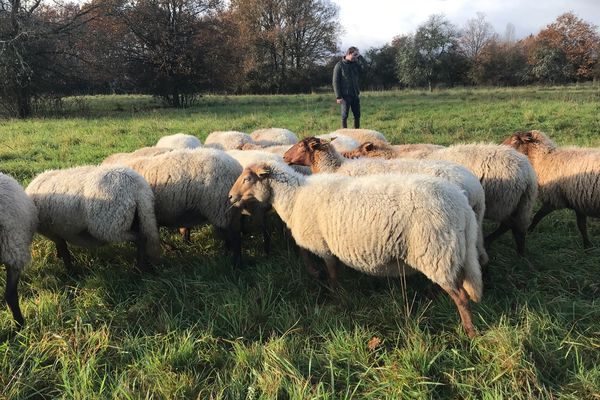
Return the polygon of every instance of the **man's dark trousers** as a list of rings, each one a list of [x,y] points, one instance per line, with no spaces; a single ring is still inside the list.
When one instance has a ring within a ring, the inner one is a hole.
[[[347,128],[347,122],[349,110],[351,109],[354,119],[354,128],[356,129],[360,128],[360,117],[361,113],[360,108],[360,100],[358,96],[344,96],[343,99],[344,101],[341,106],[342,128]]]

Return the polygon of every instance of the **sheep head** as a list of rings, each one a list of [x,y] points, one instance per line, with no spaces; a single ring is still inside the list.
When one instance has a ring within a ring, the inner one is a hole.
[[[268,183],[264,181],[272,174],[271,168],[266,164],[254,164],[245,168],[234,184],[229,193],[229,201],[234,206],[242,208],[246,205],[253,202],[264,203],[270,202],[271,192]]]
[[[311,166],[313,162],[315,152],[323,148],[325,141],[315,137],[309,137],[300,141],[287,150],[283,156],[284,160],[287,164],[294,165]]]
[[[513,134],[502,142],[501,144],[510,146],[524,155],[529,155],[530,151],[537,149],[552,150],[557,146],[543,133],[536,130],[530,131],[518,131]]]
[[[371,142],[364,142],[358,147],[353,150],[341,153],[346,158],[350,158],[369,157],[369,153],[374,151],[375,149],[375,144]]]

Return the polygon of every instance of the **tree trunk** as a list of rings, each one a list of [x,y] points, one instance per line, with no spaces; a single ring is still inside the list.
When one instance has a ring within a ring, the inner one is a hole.
[[[177,108],[180,108],[181,106],[180,97],[177,86],[175,85],[173,86],[172,95],[173,99],[172,100],[172,105]]]
[[[31,113],[31,99],[29,95],[29,91],[28,88],[19,88],[17,91],[17,97],[18,115],[20,119],[23,119],[29,117]]]

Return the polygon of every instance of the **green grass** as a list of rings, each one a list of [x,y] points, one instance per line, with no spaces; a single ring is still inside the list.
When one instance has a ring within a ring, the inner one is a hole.
[[[493,245],[484,278],[484,300],[472,308],[479,336],[470,341],[463,332],[457,312],[449,297],[434,292],[427,278],[378,279],[345,269],[340,276],[341,293],[333,295],[307,275],[294,251],[281,239],[276,240],[273,256],[264,257],[258,237],[244,240],[244,257],[253,264],[243,271],[232,270],[221,242],[215,239],[209,226],[194,231],[191,245],[184,245],[172,231],[162,231],[162,237],[175,243],[180,251],[167,251],[155,275],[142,275],[133,270],[134,249],[128,244],[72,251],[83,273],[73,278],[65,271],[50,242],[37,236],[32,247],[33,262],[20,283],[21,303],[28,326],[16,334],[8,308],[0,308],[0,399],[74,398],[79,399],[114,398],[338,399],[429,398],[509,399],[524,398],[600,399],[600,247],[584,252],[572,212],[562,211],[549,215],[528,238],[528,258],[517,257],[509,234]],[[100,162],[108,154],[154,144],[160,136],[183,131],[204,137],[213,130],[249,130],[272,126],[287,127],[303,136],[336,130],[339,110],[330,94],[278,96],[204,96],[194,108],[173,111],[145,96],[102,96],[67,100],[64,116],[0,121],[0,170],[27,184],[34,175],[46,169]],[[415,142],[451,143],[477,141],[498,142],[514,130],[536,128],[546,132],[559,143],[600,147],[600,89],[594,86],[503,89],[461,89],[433,92],[405,91],[362,94],[363,126],[384,132],[394,143]],[[592,221],[589,234],[600,244],[600,225]]]

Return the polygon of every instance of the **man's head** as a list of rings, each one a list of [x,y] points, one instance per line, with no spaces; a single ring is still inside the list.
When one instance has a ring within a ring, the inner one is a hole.
[[[359,56],[360,56],[359,49],[356,47],[353,46],[349,48],[348,49],[344,58],[349,61],[356,61]]]

